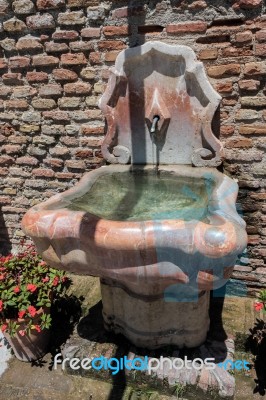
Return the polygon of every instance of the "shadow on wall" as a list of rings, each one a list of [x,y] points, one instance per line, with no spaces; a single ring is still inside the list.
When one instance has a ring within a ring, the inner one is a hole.
[[[11,252],[11,248],[12,248],[8,233],[7,226],[6,228],[4,217],[3,219],[3,214],[1,206],[0,207],[0,256],[9,254]]]

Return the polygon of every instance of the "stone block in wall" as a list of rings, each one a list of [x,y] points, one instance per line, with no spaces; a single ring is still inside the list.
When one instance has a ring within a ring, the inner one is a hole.
[[[29,29],[36,30],[51,29],[55,28],[55,23],[54,19],[52,15],[48,13],[44,13],[44,14],[37,15],[33,15],[26,18],[26,22]]]
[[[16,0],[12,2],[12,8],[16,14],[20,15],[26,15],[31,14],[35,12],[35,7],[33,2],[29,0]]]
[[[14,17],[10,19],[4,22],[3,21],[3,26],[4,30],[10,33],[10,34],[15,33],[20,33],[26,30],[26,24],[21,20],[15,17]]]
[[[43,47],[39,40],[33,37],[26,37],[28,36],[20,38],[19,39],[16,44],[16,49],[22,52],[35,51],[42,51],[43,49]]]
[[[86,22],[86,18],[83,12],[84,11],[71,11],[73,12],[59,13],[57,21],[58,24],[63,26],[67,26],[82,25]]]

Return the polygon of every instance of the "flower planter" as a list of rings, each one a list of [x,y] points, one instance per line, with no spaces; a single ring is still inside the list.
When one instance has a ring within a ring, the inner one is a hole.
[[[29,362],[34,361],[42,357],[47,353],[49,344],[50,336],[50,329],[44,329],[43,331],[39,332],[35,329],[23,335],[19,332],[23,331],[27,325],[27,320],[17,318],[19,319],[13,321],[17,323],[19,326],[16,332],[15,336],[11,337],[7,332],[3,332],[3,334],[9,343],[13,350],[15,355],[20,361],[24,361]],[[42,308],[37,311],[36,315],[33,319],[33,323],[36,325],[40,325],[40,318],[43,313],[48,313],[51,311],[48,309],[42,309]]]

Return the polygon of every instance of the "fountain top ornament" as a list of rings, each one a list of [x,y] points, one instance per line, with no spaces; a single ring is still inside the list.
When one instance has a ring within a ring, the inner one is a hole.
[[[159,42],[148,42],[141,46],[124,50],[117,57],[115,67],[111,69],[111,73],[106,90],[100,101],[99,105],[106,118],[108,130],[102,146],[103,157],[110,163],[129,164],[183,164],[201,167],[215,167],[221,164],[223,152],[222,145],[213,132],[211,124],[216,110],[222,98],[213,88],[208,80],[202,63],[197,61],[195,53],[191,48],[182,45],[174,46]],[[158,116],[158,124],[155,134],[151,133],[152,119]]]

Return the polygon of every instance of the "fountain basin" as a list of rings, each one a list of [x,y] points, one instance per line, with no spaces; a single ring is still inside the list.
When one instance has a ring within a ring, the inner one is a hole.
[[[140,346],[153,348],[172,343],[180,346],[196,346],[204,341],[209,327],[209,291],[224,285],[230,276],[237,257],[246,246],[245,222],[237,215],[235,204],[238,187],[233,180],[214,169],[176,165],[159,167],[157,172],[150,166],[109,165],[87,173],[77,185],[63,193],[57,194],[48,200],[33,207],[25,215],[22,222],[24,232],[32,238],[42,258],[54,267],[77,273],[100,277],[103,301],[103,313],[106,327],[116,332],[122,332],[134,343]],[[157,316],[160,322],[159,329]]]

